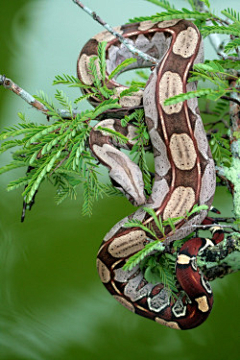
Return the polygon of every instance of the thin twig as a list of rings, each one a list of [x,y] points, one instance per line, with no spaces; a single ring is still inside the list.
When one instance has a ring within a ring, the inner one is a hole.
[[[201,267],[201,271],[203,272],[209,282],[217,278],[222,278],[227,275],[234,272],[240,270],[237,264],[233,267],[232,265],[234,261],[234,254],[236,254],[236,260],[239,255],[239,242],[235,236],[229,235],[225,244],[223,242],[212,248],[207,248],[203,255],[204,260],[208,265]],[[216,263],[212,266],[209,266],[209,263]],[[229,255],[232,254],[230,259]]]
[[[7,78],[3,75],[0,74],[0,87],[1,85],[5,88],[13,92],[34,108],[37,110],[42,112],[45,116],[51,117],[47,108],[39,101],[35,99],[32,95],[12,81],[11,79]],[[102,113],[96,117],[96,120],[100,120],[107,117],[107,116],[111,116],[115,118],[121,118],[125,115],[129,114],[134,111],[138,109],[143,109],[143,105],[122,109],[111,109],[111,111],[107,110]],[[76,117],[77,115],[82,113],[82,110],[73,109],[71,115],[69,111],[62,109],[57,109],[59,116],[63,119],[71,119]]]
[[[224,222],[229,223],[233,223],[237,220],[233,217],[214,217],[214,221],[216,221],[217,223]]]
[[[22,98],[22,99],[34,108],[39,111],[48,116],[50,116],[48,113],[49,111],[41,102],[35,99],[32,95],[12,81],[11,79],[7,78],[3,75],[0,74],[0,85],[1,85],[5,88],[11,91]],[[58,109],[58,113],[61,118],[65,118],[67,119],[72,117],[72,115],[68,111],[60,109]],[[73,116],[75,116],[82,111],[73,110]]]
[[[229,96],[222,96],[219,98],[223,99],[233,102],[240,106],[240,101],[239,100]]]
[[[238,269],[236,269],[234,270],[231,266],[224,262],[220,264],[212,267],[202,267],[201,270],[206,278],[207,281],[212,281],[218,278],[222,278],[228,275],[238,271]]]
[[[0,75],[0,86],[1,84],[4,88],[8,89],[13,92],[17,95],[19,96],[30,105],[38,110],[39,110],[44,113],[47,114],[48,110],[42,103],[37,100],[30,94],[26,91],[13,82],[11,79],[7,78],[3,75]]]
[[[87,13],[96,21],[100,24],[108,31],[117,38],[118,38],[120,42],[124,44],[129,50],[131,52],[135,55],[139,56],[140,57],[145,61],[149,62],[153,65],[154,65],[158,64],[159,60],[137,49],[125,38],[118,32],[115,30],[108,24],[103,20],[93,11],[84,5],[78,0],[74,0],[72,1],[76,4]]]
[[[192,225],[193,228],[198,229],[203,229],[201,230],[210,229],[211,227],[218,226],[220,225],[218,224],[211,224],[205,225],[199,224],[201,225]],[[233,228],[233,226],[221,224],[221,228],[229,228],[235,231],[237,230]]]

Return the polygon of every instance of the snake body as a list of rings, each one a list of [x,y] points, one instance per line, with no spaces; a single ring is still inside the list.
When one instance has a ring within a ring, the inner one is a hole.
[[[153,209],[164,220],[170,217],[184,216],[195,204],[211,206],[215,191],[215,168],[199,112],[197,99],[193,99],[173,105],[164,105],[165,98],[196,89],[196,83],[186,83],[194,63],[203,62],[203,47],[200,34],[196,26],[189,21],[177,19],[155,23],[148,21],[118,27],[117,31],[127,38],[134,46],[160,60],[159,65],[154,68],[144,90],[118,99],[123,109],[133,108],[144,105],[145,119],[148,129],[154,154],[155,178],[151,196],[146,201],[141,170],[125,154],[115,147],[111,135],[101,128],[107,127],[122,133],[129,138],[128,146],[134,144],[135,128],[130,124],[124,129],[116,118],[106,119],[93,128],[90,137],[90,147],[95,157],[109,168],[109,174],[113,181],[136,206],[144,205]],[[124,223],[131,219],[139,220],[145,225],[152,223],[153,228],[158,232],[152,218],[142,207],[135,212],[117,223],[104,238],[97,256],[97,266],[100,278],[111,295],[124,306],[133,312],[175,329],[188,329],[200,325],[210,313],[213,301],[211,288],[199,271],[196,265],[196,257],[199,251],[222,240],[217,234],[217,228],[212,239],[194,238],[186,242],[179,251],[176,267],[177,278],[184,292],[180,291],[177,301],[172,302],[168,292],[162,284],[151,284],[146,281],[138,265],[128,272],[122,269],[128,258],[142,249],[149,240],[145,232],[139,228],[125,228]],[[93,80],[88,68],[91,57],[97,56],[97,48],[100,41],[107,41],[106,56],[107,61],[106,76],[125,59],[134,56],[116,38],[107,32],[102,32],[89,40],[80,53],[77,65],[78,78],[85,84],[92,85]],[[203,210],[190,216],[187,222],[179,221],[174,232],[169,226],[166,230],[167,238],[164,242],[168,245],[174,240],[184,238],[193,231],[193,226],[201,223],[206,218],[207,210]],[[115,89],[116,98],[126,88],[113,80],[108,80],[107,87]],[[137,62],[130,65],[127,69],[150,66],[138,57]],[[93,105],[97,105],[99,100],[93,96],[89,99]]]

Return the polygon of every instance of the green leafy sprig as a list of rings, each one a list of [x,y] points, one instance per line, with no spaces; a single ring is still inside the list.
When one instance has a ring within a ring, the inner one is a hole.
[[[21,147],[13,155],[13,161],[8,165],[0,169],[1,173],[24,166],[32,166],[31,171],[25,176],[11,182],[8,186],[8,190],[12,190],[26,185],[23,195],[27,203],[30,203],[35,193],[44,179],[50,180],[53,174],[54,184],[57,188],[57,193],[56,197],[58,204],[68,195],[76,197],[76,187],[82,182],[84,186],[84,197],[83,214],[91,214],[93,199],[97,199],[99,195],[108,192],[107,188],[96,180],[98,174],[96,161],[90,154],[87,141],[91,130],[90,121],[93,120],[103,112],[118,107],[117,100],[110,99],[103,102],[93,110],[80,113],[70,120],[61,118],[57,109],[44,93],[40,93],[37,98],[44,104],[55,119],[54,124],[38,125],[27,121],[23,115],[19,114],[21,121],[18,125],[4,129],[0,136],[0,140],[5,140],[1,146],[0,151],[4,152],[14,147]],[[72,114],[72,106],[68,99],[63,92],[57,91],[56,98],[63,108]],[[7,138],[21,136],[21,140],[9,140]],[[73,80],[69,78],[65,78],[66,81]]]
[[[165,231],[165,226],[170,226],[173,231],[175,231],[175,224],[181,220],[188,218],[199,211],[208,209],[207,205],[200,205],[202,206],[195,205],[190,212],[186,212],[185,216],[174,218],[170,218],[164,221],[156,213],[153,209],[144,207],[144,210],[152,217],[154,222],[163,236],[160,240],[150,224],[146,226],[140,221],[132,219],[123,226],[127,228],[135,227],[144,230],[151,238],[147,238],[148,242],[144,248],[129,258],[123,267],[123,270],[128,271],[132,270],[135,266],[139,264],[139,266],[144,275],[145,279],[152,284],[161,283],[168,289],[170,296],[174,298],[178,292],[176,284],[177,282],[175,272],[176,254],[164,253],[165,247],[163,242],[166,238]],[[177,248],[189,239],[181,239],[181,244],[176,244],[175,248]]]
[[[224,96],[229,96],[231,92],[235,92],[239,93],[238,88],[234,87],[230,87],[227,78],[229,77],[229,73],[223,68],[219,62],[213,61],[207,61],[203,64],[195,64],[192,72],[192,76],[188,81],[191,82],[198,80],[208,81],[212,83],[214,87],[212,88],[202,88],[197,90],[179,94],[170,98],[165,100],[165,105],[170,105],[187,100],[193,98],[197,97],[201,97],[210,99],[214,101],[218,100]],[[239,79],[235,76],[232,76],[232,78]]]
[[[57,187],[56,201],[60,202],[68,196],[75,198],[77,193],[76,188],[81,184],[84,188],[84,214],[91,213],[93,201],[104,194],[120,194],[111,185],[106,186],[99,181],[98,165],[90,153],[88,146],[88,139],[91,128],[90,122],[96,119],[106,112],[120,107],[118,100],[144,87],[148,76],[141,69],[137,72],[143,81],[133,81],[127,89],[117,96],[114,91],[106,86],[106,42],[101,42],[98,48],[98,56],[92,57],[89,63],[89,73],[93,81],[92,85],[83,84],[80,80],[73,76],[67,75],[57,75],[54,81],[54,85],[64,85],[80,88],[84,94],[71,102],[63,91],[57,90],[55,96],[58,104],[65,109],[69,115],[68,119],[64,118],[56,105],[45,93],[41,92],[35,98],[48,108],[48,115],[55,123],[37,124],[26,120],[24,115],[19,113],[20,121],[18,125],[4,129],[0,135],[0,139],[3,143],[0,149],[0,154],[17,146],[12,162],[0,169],[0,173],[23,167],[32,167],[27,175],[11,182],[8,187],[9,190],[15,189],[21,186],[26,186],[24,193],[27,202],[30,202],[42,182],[45,178]],[[231,38],[224,48],[225,53],[230,55],[224,60],[207,61],[203,64],[195,65],[190,81],[200,80],[212,82],[213,88],[204,88],[168,99],[165,104],[177,103],[196,96],[218,101],[220,107],[219,99],[224,96],[230,96],[231,92],[238,92],[238,88],[229,88],[228,79],[229,69],[239,69],[238,61],[234,60],[238,58],[240,16],[238,12],[229,8],[221,11],[228,21],[215,16],[210,9],[210,5],[208,0],[201,1],[209,8],[205,13],[199,13],[196,8],[194,0],[187,0],[193,10],[186,9],[176,10],[168,1],[150,0],[148,1],[160,6],[167,11],[148,17],[144,17],[132,20],[149,20],[156,21],[180,18],[197,20],[203,34],[210,33],[220,33],[231,34]],[[144,122],[144,114],[141,109],[122,119],[122,124],[134,123],[136,127],[136,143],[133,147],[131,153],[142,171],[147,194],[151,194],[152,180],[146,159],[146,148],[150,148],[148,131]],[[223,164],[227,166],[231,161],[228,141],[218,134],[212,136],[210,145],[217,164]],[[80,104],[84,100],[90,98],[100,102],[96,109],[82,112],[75,116],[72,104]],[[108,79],[114,79],[123,71],[131,67],[136,59],[127,59],[108,75]],[[121,134],[111,134],[119,143],[126,141]],[[217,108],[219,118],[226,111],[226,107]],[[210,27],[206,27],[206,22],[210,18],[214,24]],[[116,98],[112,99],[113,94]]]
[[[158,22],[167,20],[180,19],[189,19],[194,20],[192,19],[203,20],[207,20],[212,17],[210,13],[202,13],[198,11],[192,11],[184,8],[181,10],[170,8],[167,11],[159,13],[154,14],[156,15],[149,16],[133,17],[135,18],[129,20],[129,22],[133,23],[138,22],[149,20],[153,22]]]
[[[162,235],[161,240],[157,235],[151,224],[151,222],[146,225],[145,226],[142,222],[135,219],[130,220],[124,224],[124,227],[129,228],[139,228],[146,232],[154,241],[149,239],[150,242],[141,250],[129,258],[123,268],[125,270],[131,270],[135,266],[141,262],[144,258],[154,251],[161,251],[164,249],[163,242],[166,240],[165,229],[169,225],[174,233],[176,230],[175,224],[184,219],[187,220],[191,216],[196,213],[202,210],[206,210],[209,208],[205,205],[194,205],[193,209],[189,212],[186,212],[186,215],[173,218],[169,218],[163,221],[160,216],[158,216],[154,210],[150,208],[144,207],[143,209],[152,217],[155,224]]]
[[[212,133],[211,136],[210,145],[211,151],[215,161],[218,166],[223,166],[230,167],[232,162],[232,157],[230,149],[230,144],[229,139],[227,139],[223,138],[221,133]]]
[[[144,110],[137,110],[130,116],[126,116],[121,122],[124,127],[130,120],[136,128],[136,135],[133,139],[135,142],[131,151],[130,154],[133,155],[133,160],[136,161],[142,173],[143,177],[144,184],[146,192],[149,194],[151,193],[152,184],[152,180],[146,158],[146,147],[149,146],[149,136],[147,128],[144,117]]]
[[[78,185],[83,186],[83,215],[91,215],[94,201],[105,195],[110,196],[122,196],[122,193],[111,185],[102,183],[99,179],[98,165],[96,159],[91,156],[88,144],[89,135],[92,128],[91,121],[99,118],[104,113],[121,107],[117,100],[140,89],[136,86],[132,86],[113,98],[109,96],[115,95],[113,90],[106,88],[106,61],[105,57],[106,43],[99,43],[98,52],[98,57],[91,58],[89,65],[89,72],[93,79],[93,85],[86,85],[74,76],[66,75],[57,75],[53,83],[55,85],[66,85],[70,87],[78,87],[86,93],[74,100],[75,104],[94,96],[99,101],[99,105],[93,110],[88,110],[74,114],[72,103],[63,91],[57,90],[55,96],[58,104],[63,108],[61,112],[54,103],[43,91],[34,97],[48,109],[48,115],[55,123],[37,124],[27,120],[23,114],[19,113],[20,121],[18,125],[5,128],[0,135],[1,144],[0,154],[17,146],[17,150],[12,155],[13,161],[0,169],[0,174],[15,169],[23,167],[30,169],[27,174],[9,183],[7,190],[12,190],[24,186],[25,188],[23,194],[26,203],[30,203],[44,180],[47,180],[56,187],[56,194],[55,198],[58,204],[68,197],[76,198]],[[134,146],[133,156],[139,157],[139,163],[144,170],[144,177],[146,184],[146,189],[150,191],[147,181],[149,176],[145,158],[144,145],[147,132],[143,125],[143,113],[135,112],[129,118],[135,119],[136,126],[141,122],[142,130],[138,132],[136,140],[141,148],[140,155],[138,156],[138,145]],[[114,78],[136,60],[128,59],[110,73],[109,78]],[[109,132],[119,145],[128,140],[123,134],[104,129]],[[65,112],[70,115],[64,119],[61,114]]]
[[[157,254],[154,254],[149,257],[145,258],[140,264],[140,268],[144,275],[144,278],[150,283],[155,284],[160,283],[164,285],[164,288],[166,288],[172,298],[176,298],[176,294],[178,293],[178,289],[176,285],[177,282],[175,269],[176,263],[176,254],[173,255],[168,253],[162,253],[161,255]]]

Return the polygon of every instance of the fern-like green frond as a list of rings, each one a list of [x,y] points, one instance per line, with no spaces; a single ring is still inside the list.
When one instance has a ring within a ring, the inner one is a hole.
[[[113,94],[114,96],[114,90],[112,89],[108,89],[106,85],[105,84],[98,89],[98,90],[101,95],[106,99],[109,99]]]
[[[122,192],[118,189],[113,186],[114,185],[108,184],[101,184],[101,188],[105,195],[110,196],[110,197],[113,196],[118,196],[122,197],[124,196]]]
[[[69,111],[71,118],[72,116],[72,105],[71,100],[70,102],[68,98],[64,92],[62,91],[57,90],[55,94],[55,98],[58,100],[59,104]]]
[[[126,126],[130,121],[135,125],[136,129],[135,131],[136,135],[133,140],[135,140],[135,144],[134,144],[130,153],[133,155],[133,160],[136,161],[143,175],[143,179],[145,188],[147,194],[151,194],[152,180],[146,158],[146,152],[145,148],[149,143],[149,136],[146,124],[144,120],[144,114],[143,110],[137,110],[128,116],[125,116],[121,121],[122,126]]]
[[[136,60],[135,58],[128,58],[130,59],[125,59],[121,64],[117,65],[117,67],[109,74],[108,78],[111,79],[112,79],[118,75],[125,70],[126,70],[127,67],[133,63],[137,61]]]
[[[84,200],[82,208],[82,215],[85,216],[91,216],[92,214],[92,210],[94,198],[92,194],[92,190],[91,186],[87,180],[86,180],[83,185],[83,198]]]
[[[63,171],[61,168],[54,173],[52,179],[53,177],[54,184],[57,188],[56,194],[55,196],[55,200],[58,205],[62,203],[65,199],[69,197],[72,199],[76,199],[77,197],[77,193],[76,189],[78,185],[82,183],[82,179],[79,179],[79,174],[78,172],[70,171]]]
[[[144,209],[153,219],[156,225],[159,230],[163,235],[164,237],[165,235],[165,231],[161,217],[156,215],[156,214],[154,210],[150,208],[144,207]]]
[[[155,284],[159,283],[163,284],[166,289],[168,290],[171,297],[176,297],[176,293],[178,293],[178,290],[176,286],[177,281],[175,273],[176,256],[167,253],[163,254],[156,253],[150,257],[144,259],[140,264],[140,268],[144,274],[144,278],[150,283]]]
[[[53,120],[63,120],[61,117],[57,107],[54,104],[52,99],[48,97],[48,95],[42,91],[38,91],[40,92],[36,95],[34,95],[34,98],[43,104],[48,110],[48,117],[49,115],[52,119]]]
[[[231,165],[232,159],[230,149],[230,144],[228,139],[223,138],[221,134],[219,133],[215,133],[217,134],[212,133],[211,135],[210,146],[213,157],[217,165],[221,166],[223,165],[228,167]]]
[[[1,133],[0,134],[0,141],[4,140],[10,137],[15,137],[21,135],[25,135],[23,134],[28,133],[31,131],[38,131],[38,126],[35,124],[31,123],[25,124],[27,123],[18,123],[20,124],[10,127],[5,127]]]
[[[157,14],[151,16],[147,16],[135,17],[129,20],[130,23],[145,21],[149,21],[157,22],[166,20],[181,19],[200,20],[204,21],[212,18],[212,14],[210,13],[202,13],[198,11],[191,11],[187,9],[183,8],[181,9],[183,10],[179,10],[172,8],[170,10],[169,8],[166,12],[156,13]]]
[[[97,171],[92,168],[90,168],[87,173],[86,179],[84,183],[83,184],[83,198],[84,200],[82,208],[82,212],[83,216],[91,216],[92,214],[92,209],[94,200],[98,200],[99,196],[102,196],[102,189],[97,177]]]
[[[29,181],[29,177],[27,176],[23,176],[25,177],[21,177],[15,180],[10,182],[7,186],[7,191],[9,191],[17,189],[20,187],[22,187],[28,185]]]
[[[130,87],[124,90],[120,93],[120,98],[124,97],[125,96],[129,96],[139,91],[139,86],[130,86]]]
[[[121,133],[109,128],[98,126],[97,129],[102,131],[106,133],[105,134],[108,134],[112,136],[114,141],[120,144],[124,144],[128,143],[129,139]]]
[[[90,73],[92,76],[94,80],[94,84],[96,87],[97,88],[101,87],[102,83],[101,81],[102,79],[101,74],[99,70],[99,64],[98,57],[96,56],[94,56],[90,58],[89,63],[89,69]]]
[[[133,220],[130,220],[124,224],[124,227],[129,228],[133,228],[137,227],[140,228],[151,235],[153,238],[157,238],[157,236],[155,232],[153,231],[148,227],[142,224],[142,222],[135,219],[131,219]],[[158,240],[157,240],[158,242],[160,241]]]
[[[81,87],[83,86],[84,88],[88,88],[91,86],[86,85],[82,83],[81,83],[79,79],[73,76],[64,74],[62,75],[57,75],[54,80],[53,83],[53,85],[57,85],[61,84],[71,86],[69,87],[74,86]]]
[[[165,247],[164,246],[159,240],[157,240],[147,244],[142,250],[130,257],[126,263],[123,268],[123,270],[128,271],[126,270],[131,270],[137,265],[148,255],[153,251],[157,250],[158,251],[163,251]]]
[[[11,163],[4,166],[0,168],[0,175],[9,171],[20,168],[21,167],[25,167],[26,165],[24,161],[13,160]]]
[[[101,103],[97,106],[93,112],[93,119],[96,118],[102,113],[111,109],[115,109],[120,108],[122,107],[118,104],[118,99],[111,99],[113,98],[106,100]]]
[[[210,4],[209,0],[201,0],[202,4],[203,2],[207,7],[208,8],[210,9]]]
[[[224,48],[224,52],[227,53],[231,52],[232,51],[237,50],[240,46],[240,39],[238,38],[235,39],[227,43]],[[238,66],[240,67],[239,63]]]
[[[10,141],[6,141],[1,145],[0,150],[0,154],[10,149],[11,148],[18,146],[21,146],[23,142],[21,141],[23,140],[8,140]]]
[[[235,10],[231,8],[227,8],[220,12],[224,15],[231,20],[235,22],[235,21],[240,23],[240,13]]]
[[[103,83],[105,81],[106,69],[106,61],[105,57],[107,42],[103,42],[105,41],[101,42],[100,42],[98,46],[98,61],[101,75]]]
[[[204,88],[206,89],[201,89],[180,94],[174,96],[170,98],[165,100],[164,105],[172,105],[189,99],[197,97],[205,97],[205,96],[210,94],[214,94],[218,93],[217,90],[212,89],[208,88]]]
[[[217,120],[220,119],[224,118],[229,112],[229,103],[228,101],[219,99],[215,105],[215,107],[213,109],[213,113],[216,114],[217,118]]]
[[[194,19],[202,20],[206,20],[212,17],[210,13],[203,13],[196,11],[191,11],[187,9],[183,8],[181,9],[183,10],[169,9],[168,11],[160,13],[157,13],[157,14],[153,16],[152,21],[156,22],[159,21],[169,20],[176,19],[191,19],[196,20]]]
[[[225,70],[234,69],[240,70],[240,66],[239,61],[231,59],[220,60],[216,59],[214,61],[215,64],[218,64],[224,68],[224,72],[226,73],[227,71]],[[212,62],[210,61],[206,61],[206,63]]]
[[[211,34],[224,34],[229,35],[240,36],[240,24],[236,23],[235,23],[228,26],[212,25],[214,26],[203,26],[201,30],[203,37],[206,37]]]

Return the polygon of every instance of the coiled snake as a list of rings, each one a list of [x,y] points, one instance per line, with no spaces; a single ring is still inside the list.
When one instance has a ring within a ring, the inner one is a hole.
[[[124,129],[117,118],[105,119],[94,127],[90,135],[90,147],[95,157],[103,164],[109,168],[109,174],[113,181],[136,206],[144,205],[153,209],[163,220],[172,217],[184,216],[195,204],[211,206],[215,191],[215,168],[200,115],[196,98],[173,105],[164,105],[165,98],[196,89],[196,83],[186,83],[194,63],[203,62],[203,47],[200,34],[196,26],[189,21],[177,19],[155,23],[148,21],[122,26],[116,29],[135,46],[141,50],[160,60],[159,65],[154,68],[144,90],[128,96],[120,97],[119,102],[123,109],[134,108],[144,104],[145,120],[148,128],[154,155],[155,177],[151,195],[146,201],[141,170],[126,155],[115,147],[110,134],[98,128],[99,124],[122,133],[129,138],[129,147],[133,142],[135,128],[130,124]],[[179,251],[176,266],[176,276],[186,295],[179,294],[177,301],[172,302],[167,291],[162,284],[152,284],[147,282],[138,266],[128,272],[122,269],[128,258],[143,248],[147,241],[146,233],[138,228],[125,229],[124,223],[130,219],[140,220],[144,224],[153,223],[153,218],[140,207],[136,212],[117,223],[104,238],[97,256],[97,268],[102,282],[115,299],[128,309],[138,314],[175,329],[189,329],[200,325],[207,317],[211,311],[213,300],[211,288],[199,271],[196,264],[196,257],[199,251],[222,241],[221,231],[215,227],[212,240],[201,238],[194,238],[187,241]],[[91,57],[96,56],[99,41],[107,41],[106,56],[107,62],[106,77],[121,61],[134,56],[116,38],[107,32],[102,32],[89,40],[80,53],[77,65],[78,78],[85,84],[92,85],[93,80],[88,68]],[[177,224],[174,233],[169,226],[165,243],[169,244],[174,240],[184,238],[193,231],[193,225],[201,224],[207,215],[207,210],[202,210],[190,217],[187,222],[181,221]],[[107,87],[115,89],[116,97],[126,88],[113,80],[108,80]],[[127,68],[150,66],[138,57],[136,62]],[[98,105],[98,100],[93,96],[89,99],[93,105]]]

